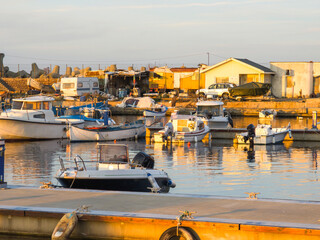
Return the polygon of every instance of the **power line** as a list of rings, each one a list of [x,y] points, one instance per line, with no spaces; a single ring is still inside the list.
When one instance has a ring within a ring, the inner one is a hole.
[[[102,62],[121,63],[129,63],[136,62],[151,61],[155,61],[171,59],[185,58],[190,57],[203,55],[208,53],[195,53],[197,54],[193,54],[178,56],[167,57],[159,58],[147,59],[119,60],[81,60],[61,59],[55,59],[43,58],[29,57],[21,56],[5,55],[8,57],[24,59],[40,60],[44,61],[48,61],[67,62],[77,62],[82,63],[80,62],[91,63],[89,62],[97,63]]]

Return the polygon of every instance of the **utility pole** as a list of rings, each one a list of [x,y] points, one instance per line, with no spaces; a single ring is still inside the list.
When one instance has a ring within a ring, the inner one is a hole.
[[[209,56],[210,55],[208,51],[207,53],[208,57],[208,67],[210,65]]]

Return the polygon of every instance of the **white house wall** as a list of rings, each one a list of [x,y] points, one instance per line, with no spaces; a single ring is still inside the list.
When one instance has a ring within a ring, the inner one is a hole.
[[[242,74],[257,74],[257,71],[256,71],[252,68],[234,61],[230,61],[206,72],[206,78],[205,85],[206,83],[206,88],[212,84],[216,83],[216,79],[220,77],[229,77],[229,82],[234,84],[239,85],[239,75]]]
[[[313,62],[270,62],[270,69],[276,73],[272,80],[272,92],[274,96],[279,97],[291,97],[293,91],[294,97],[303,96],[309,97],[313,92]],[[287,70],[291,70],[290,73],[292,75],[292,79],[294,84],[293,88],[287,88],[286,79],[286,74]]]

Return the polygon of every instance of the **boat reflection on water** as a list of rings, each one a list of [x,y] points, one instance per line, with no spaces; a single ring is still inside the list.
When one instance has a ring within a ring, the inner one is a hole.
[[[30,141],[10,142],[6,142],[5,159],[5,177],[7,182],[11,184],[15,184],[22,185],[20,184],[31,185],[38,185],[40,181],[50,181],[52,172],[55,171],[54,166],[57,155],[65,155],[65,147],[67,146],[60,141],[56,140],[48,140],[44,141]]]
[[[312,200],[320,200],[320,191],[318,161],[320,147],[319,143],[295,142],[286,141],[282,144],[266,146],[256,146],[250,150],[247,146],[233,145],[233,140],[223,140],[214,139],[207,143],[200,142],[187,144],[177,144],[169,145],[149,143],[143,140],[135,141],[118,141],[117,143],[128,145],[130,160],[139,152],[143,151],[155,158],[155,167],[166,171],[178,186],[169,193],[198,194],[239,197],[247,197],[246,192],[260,192],[259,198],[307,199]],[[53,178],[60,166],[59,157],[73,160],[74,155],[78,154],[87,159],[96,159],[96,149],[97,143],[93,142],[87,143],[70,143],[66,140],[62,141],[51,140],[49,141],[14,142],[6,142],[5,163],[5,179],[8,185],[26,185],[41,186],[40,182],[52,181],[53,185],[59,183]]]

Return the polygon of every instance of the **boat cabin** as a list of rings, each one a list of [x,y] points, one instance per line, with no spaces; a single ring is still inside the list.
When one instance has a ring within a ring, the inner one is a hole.
[[[33,96],[35,97],[30,97],[17,99],[13,99],[11,110],[3,112],[1,115],[8,117],[17,117],[20,119],[30,120],[37,121],[46,121],[44,122],[50,121],[54,121],[54,114],[52,110],[52,101],[54,101],[54,98],[45,96]]]
[[[17,110],[52,110],[52,101],[54,101],[54,98],[43,96],[39,96],[37,97],[33,97],[17,99],[13,99],[12,108],[12,109]]]
[[[170,121],[172,122],[173,128],[176,132],[190,132],[202,130],[204,127],[204,122],[195,116],[189,115],[174,115],[174,116]]]
[[[202,115],[209,119],[213,117],[223,116],[224,115],[224,111],[223,107],[224,103],[219,101],[200,101],[196,103],[197,108],[196,112],[197,116]]]

